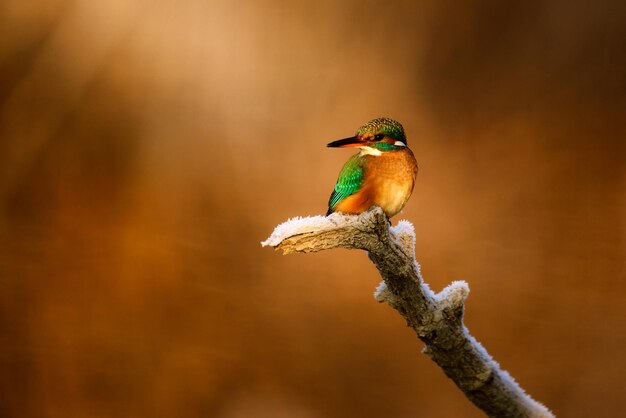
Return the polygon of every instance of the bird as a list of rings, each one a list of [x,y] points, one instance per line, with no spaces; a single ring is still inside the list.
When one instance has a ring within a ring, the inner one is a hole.
[[[327,147],[338,148],[356,147],[360,149],[359,153],[354,155],[344,164],[328,202],[327,216],[335,212],[346,214],[360,214],[375,205],[381,207],[388,220],[403,209],[412,193],[418,169],[418,164],[412,152],[408,147],[404,129],[400,123],[390,118],[382,117],[371,120],[359,128],[353,136],[328,143]]]

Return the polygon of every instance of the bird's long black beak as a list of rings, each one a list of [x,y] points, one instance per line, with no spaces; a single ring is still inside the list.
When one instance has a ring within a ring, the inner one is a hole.
[[[361,142],[356,135],[352,137],[337,140],[327,144],[327,147],[356,147],[361,145]]]

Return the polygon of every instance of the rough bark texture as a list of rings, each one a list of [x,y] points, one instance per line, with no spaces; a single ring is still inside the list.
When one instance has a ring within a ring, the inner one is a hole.
[[[262,245],[281,249],[285,254],[295,252],[314,252],[336,248],[350,248],[367,250],[370,259],[377,267],[383,279],[375,294],[378,301],[386,303],[399,312],[425,344],[424,353],[432,358],[476,406],[492,417],[553,417],[552,413],[544,406],[528,396],[507,372],[502,370],[481,345],[469,333],[463,322],[464,302],[470,290],[464,281],[454,282],[438,294],[433,293],[423,281],[414,254],[415,237],[412,225],[406,221],[400,221],[396,227],[391,227],[381,209],[376,207],[358,216],[348,216],[336,213],[325,218],[321,216],[291,220],[277,227],[272,234]]]

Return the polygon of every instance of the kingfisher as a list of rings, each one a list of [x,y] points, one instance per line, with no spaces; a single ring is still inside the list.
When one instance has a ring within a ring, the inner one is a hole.
[[[400,212],[406,204],[413,190],[415,178],[419,168],[412,152],[408,147],[403,127],[397,121],[384,117],[371,120],[359,128],[354,136],[330,142],[327,146],[344,148],[353,147],[359,148],[360,152],[352,156],[343,166],[329,200],[327,216],[334,212],[340,212],[346,214],[359,214],[376,205],[382,208],[388,219]]]

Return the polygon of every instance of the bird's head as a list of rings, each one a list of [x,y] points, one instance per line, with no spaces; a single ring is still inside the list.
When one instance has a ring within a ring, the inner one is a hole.
[[[380,155],[384,152],[395,151],[407,146],[404,130],[401,124],[394,120],[387,118],[375,118],[359,128],[354,136],[334,141],[326,145],[329,147],[359,147],[363,154]]]

